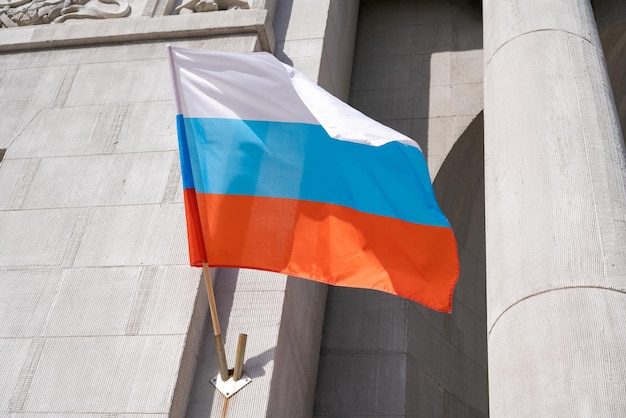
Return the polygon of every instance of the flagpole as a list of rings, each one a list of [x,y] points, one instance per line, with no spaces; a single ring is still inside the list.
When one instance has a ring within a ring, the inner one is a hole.
[[[231,379],[226,359],[224,344],[218,317],[213,284],[208,263],[205,258],[207,254],[202,240],[200,247],[204,258],[202,267],[213,327],[215,348],[217,356],[220,380],[216,377],[210,380],[227,399],[252,380],[242,372],[246,340],[246,334],[240,334],[237,349],[233,379]],[[179,122],[179,117],[184,116],[181,97],[181,89],[178,69],[175,63],[173,47],[167,44],[167,52],[174,89],[175,101],[177,116],[177,126]],[[181,151],[181,168],[183,172],[183,187],[186,183],[184,163],[191,164],[184,158],[189,158],[186,141],[187,141],[183,123],[179,127],[179,140]],[[203,240],[202,226],[200,219],[193,219],[200,228],[200,239]],[[189,188],[195,190],[193,177],[187,179]],[[189,204],[198,205],[194,198]],[[183,148],[187,152],[187,156],[183,157]],[[184,201],[186,208],[188,202]],[[193,175],[190,170],[188,175]],[[185,168],[190,169],[190,165]],[[199,244],[195,241],[194,245]]]
[[[203,262],[203,274],[208,297],[211,316],[213,326],[215,347],[218,361],[218,365],[221,379],[225,382],[229,379],[229,375],[225,352],[224,343],[219,322],[216,305],[215,297],[209,266],[207,262]]]
[[[223,338],[221,332],[217,311],[213,286],[209,266],[207,262],[203,260],[203,274],[208,298],[214,333],[214,339],[220,375],[223,382],[229,379],[229,375],[225,353]],[[182,110],[180,92],[176,69],[174,61],[172,46],[167,44],[167,52],[174,89],[175,101],[177,114],[182,115]],[[201,223],[199,228],[202,228]]]

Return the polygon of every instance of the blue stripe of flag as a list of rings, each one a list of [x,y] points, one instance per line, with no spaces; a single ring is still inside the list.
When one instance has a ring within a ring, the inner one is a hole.
[[[198,193],[245,195],[305,200],[346,206],[366,213],[397,218],[414,223],[436,226],[449,227],[449,223],[439,209],[432,188],[424,156],[418,148],[394,141],[378,147],[331,138],[321,126],[312,124],[201,118],[184,118],[184,127],[188,140],[188,150],[181,147],[181,153],[192,157],[188,162],[183,161],[183,183],[195,185]],[[186,169],[188,163],[192,170]]]
[[[183,115],[177,114],[176,119],[180,159],[183,185],[183,189],[191,189],[195,188],[193,178],[187,138],[186,135],[184,119]]]

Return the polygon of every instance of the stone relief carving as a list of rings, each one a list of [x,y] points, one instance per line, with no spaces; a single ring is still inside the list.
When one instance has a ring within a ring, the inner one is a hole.
[[[239,9],[237,8],[246,9],[250,8],[247,0],[183,0],[179,6],[175,8],[175,13],[182,14],[220,10]]]
[[[93,19],[118,18],[127,16],[131,10],[128,0],[0,0],[0,27],[4,28],[51,23],[59,23],[71,19]]]

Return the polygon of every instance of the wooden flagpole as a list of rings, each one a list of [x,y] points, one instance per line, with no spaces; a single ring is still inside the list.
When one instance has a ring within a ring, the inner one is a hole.
[[[230,379],[226,358],[223,337],[222,337],[216,305],[215,296],[209,266],[207,261],[203,260],[203,273],[208,299],[214,333],[214,340],[220,376],[223,383]],[[174,58],[172,46],[167,44],[167,52],[174,88],[176,109],[177,115],[182,115],[182,102],[180,94],[181,87],[179,81],[177,69]],[[246,334],[240,334],[238,343],[235,367],[237,377],[233,379],[236,382],[241,378],[246,341]],[[217,384],[218,390],[228,397],[252,380],[246,376],[245,382],[241,382],[235,389],[224,392]],[[200,228],[202,231],[202,226],[200,221]]]
[[[203,274],[208,296],[210,312],[213,326],[215,347],[218,361],[218,365],[221,379],[225,382],[229,379],[229,375],[225,352],[224,344],[218,317],[214,291],[209,266],[207,262],[203,262]]]

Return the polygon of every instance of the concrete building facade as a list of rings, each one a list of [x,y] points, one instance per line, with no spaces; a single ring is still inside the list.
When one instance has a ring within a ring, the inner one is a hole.
[[[390,0],[224,0],[0,1],[0,292],[0,418],[53,417],[404,417],[623,416],[626,412],[626,331],[621,320],[626,313],[626,166],[622,128],[626,122],[626,4],[618,0]],[[417,140],[425,154],[437,195],[458,239],[461,270],[451,315],[434,312],[409,301],[374,291],[330,287],[284,275],[240,269],[213,270],[218,309],[231,368],[239,332],[249,335],[244,370],[253,381],[228,401],[209,382],[217,373],[206,294],[200,270],[188,266],[185,225],[172,89],[165,53],[166,44],[237,52],[268,51],[371,117]]]

